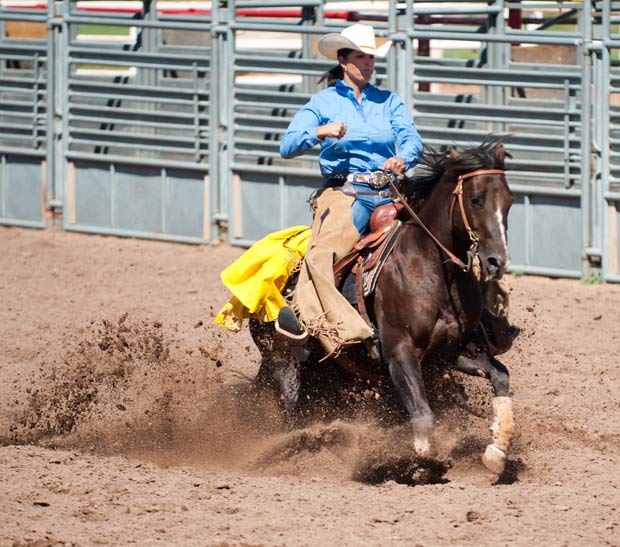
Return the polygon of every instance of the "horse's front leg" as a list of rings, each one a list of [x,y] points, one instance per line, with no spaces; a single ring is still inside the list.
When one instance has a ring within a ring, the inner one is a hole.
[[[385,356],[393,384],[410,416],[414,431],[414,448],[418,454],[427,455],[430,449],[430,436],[432,432],[434,417],[428,402],[419,361],[414,352],[413,344],[409,342],[401,342]]]
[[[510,447],[514,433],[514,426],[512,401],[509,395],[509,374],[507,368],[492,356],[481,352],[473,360],[461,354],[457,361],[457,369],[471,375],[484,377],[490,380],[493,387],[495,396],[493,401],[494,417],[491,427],[493,438],[493,443],[488,445],[482,457],[483,464],[492,472],[499,475],[504,471],[507,458],[507,453]]]

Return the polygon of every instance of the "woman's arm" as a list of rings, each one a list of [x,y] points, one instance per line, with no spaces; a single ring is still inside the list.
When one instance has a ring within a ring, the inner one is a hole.
[[[320,116],[319,112],[314,108],[312,100],[295,114],[284,135],[281,141],[280,148],[280,153],[283,158],[287,159],[300,155],[320,142],[317,132],[319,126]]]
[[[391,111],[391,124],[398,150],[396,157],[402,159],[405,164],[403,171],[405,171],[416,165],[423,151],[423,142],[421,137],[416,128],[411,115],[400,97],[394,93],[392,98]]]
[[[321,115],[318,109],[312,100],[299,110],[296,114],[290,124],[281,142],[280,151],[281,156],[286,159],[300,155],[307,150],[311,148],[321,141],[326,138],[332,138],[341,139],[345,134],[347,129],[344,123],[340,121],[331,122],[320,126]]]

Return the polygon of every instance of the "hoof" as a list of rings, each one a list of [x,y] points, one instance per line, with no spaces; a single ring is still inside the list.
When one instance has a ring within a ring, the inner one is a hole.
[[[505,469],[507,458],[505,452],[493,444],[488,444],[482,458],[482,462],[489,471],[497,475],[501,475]]]

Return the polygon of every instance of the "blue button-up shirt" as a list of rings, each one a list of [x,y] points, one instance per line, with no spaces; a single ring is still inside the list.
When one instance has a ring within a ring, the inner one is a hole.
[[[398,157],[405,160],[407,170],[417,163],[423,148],[422,140],[402,100],[396,93],[368,85],[363,89],[361,103],[355,98],[354,89],[339,79],[335,85],[318,92],[294,116],[281,142],[280,151],[283,158],[297,157],[320,142],[321,148],[319,163],[324,178],[336,173],[364,173],[381,169],[385,160],[391,157]],[[343,122],[347,129],[342,139],[328,138],[321,140],[316,136],[316,129],[320,126],[337,121]]]

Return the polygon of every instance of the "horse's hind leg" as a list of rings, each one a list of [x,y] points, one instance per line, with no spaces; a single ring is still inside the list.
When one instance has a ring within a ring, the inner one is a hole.
[[[275,367],[273,373],[279,389],[280,395],[280,403],[285,418],[287,430],[293,429],[298,423],[298,411],[299,396],[301,388],[301,369],[303,365],[298,361],[292,357],[287,356],[278,359]]]
[[[253,339],[261,355],[261,364],[254,383],[259,389],[268,389],[275,394],[282,409],[288,430],[296,425],[296,413],[301,385],[301,371],[303,364],[298,361],[289,353],[287,348],[279,341],[272,324],[262,323],[258,321],[250,320],[250,331]]]
[[[512,401],[509,395],[509,374],[507,368],[490,354],[480,352],[474,360],[462,355],[458,357],[457,364],[458,370],[471,375],[484,377],[490,380],[494,390],[495,397],[493,401],[494,417],[491,429],[493,436],[493,443],[488,445],[482,458],[484,464],[490,471],[499,475],[504,471],[506,462],[506,454],[510,447],[514,433],[514,427]]]
[[[261,363],[257,374],[253,383],[259,390],[270,389],[274,388],[273,374],[272,370],[273,352],[273,347],[275,335],[275,331],[273,323],[267,323],[254,319],[249,319],[249,327],[251,336],[261,356]]]
[[[392,381],[406,409],[411,417],[411,421],[414,429],[414,446],[417,452],[423,455],[428,453],[430,448],[429,440],[434,422],[434,416],[427,399],[420,364],[411,351],[409,352],[400,347],[390,356],[386,356]]]
[[[298,420],[297,406],[299,401],[299,395],[301,388],[301,370],[302,364],[293,358],[279,357],[271,355],[267,358],[263,357],[258,374],[255,379],[255,385],[260,389],[266,389],[274,394],[282,411],[285,421],[286,429],[289,430],[293,429],[297,426]]]

